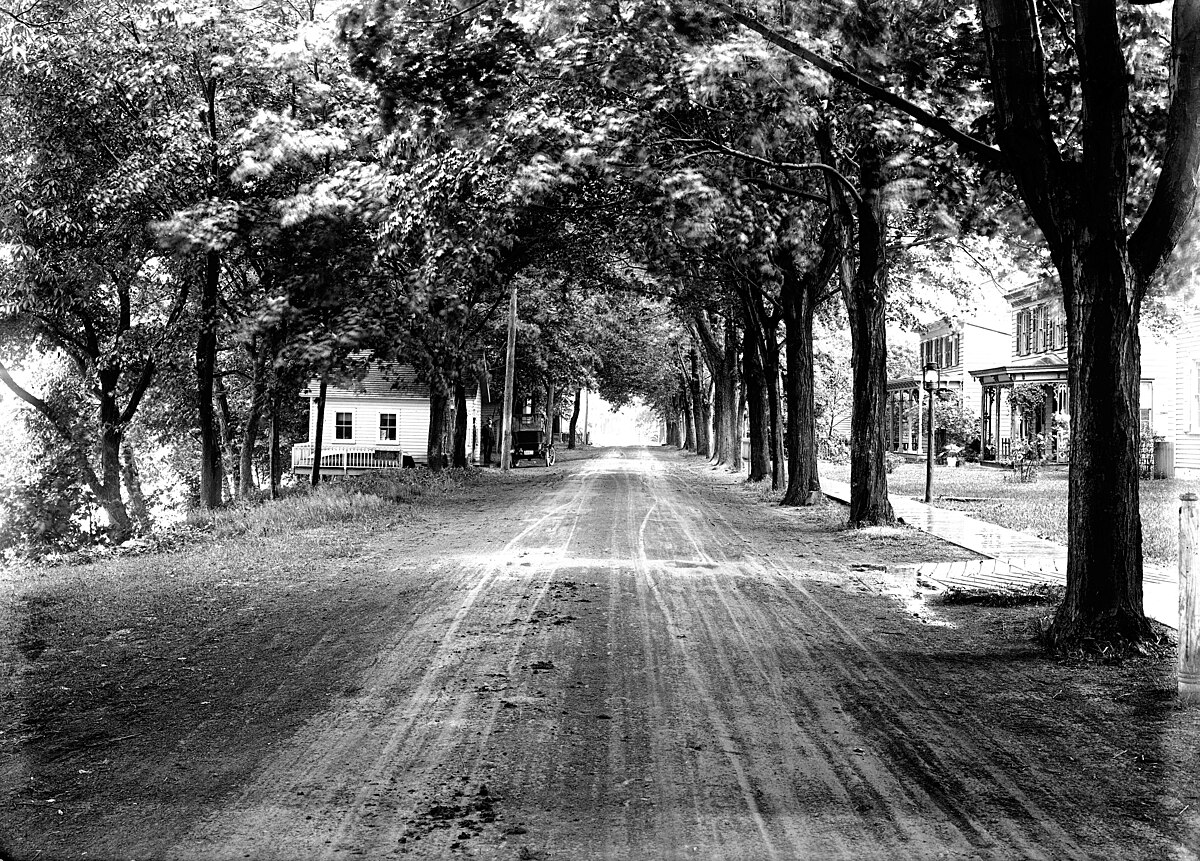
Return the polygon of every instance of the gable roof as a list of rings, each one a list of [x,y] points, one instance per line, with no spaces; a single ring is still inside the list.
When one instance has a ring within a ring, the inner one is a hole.
[[[353,377],[331,378],[327,388],[327,396],[346,396],[381,399],[411,398],[424,399],[429,398],[429,384],[419,379],[416,369],[411,365],[394,362],[370,361],[367,366],[367,373],[360,379]],[[308,398],[316,397],[320,381],[314,378],[309,381],[308,385],[301,395]],[[478,388],[477,380],[469,379],[466,386],[468,398],[473,398]]]

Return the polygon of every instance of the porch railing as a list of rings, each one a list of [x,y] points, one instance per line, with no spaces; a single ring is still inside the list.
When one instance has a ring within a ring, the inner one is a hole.
[[[339,470],[345,475],[351,471],[402,468],[403,456],[399,448],[380,450],[357,446],[327,446],[322,446],[320,467],[322,472]],[[293,472],[312,468],[314,455],[313,442],[295,444],[292,449],[292,468]]]

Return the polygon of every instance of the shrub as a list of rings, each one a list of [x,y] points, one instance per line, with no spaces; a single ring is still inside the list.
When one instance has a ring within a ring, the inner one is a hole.
[[[1042,462],[1044,441],[1043,435],[1039,434],[1032,439],[1015,441],[1012,449],[1013,479],[1021,484],[1036,481],[1039,468]]]
[[[837,464],[849,462],[849,440],[836,434],[832,434],[827,438],[818,440],[818,457],[822,460]]]
[[[46,554],[73,550],[92,542],[96,536],[82,528],[89,516],[91,494],[77,483],[70,471],[61,464],[54,464],[34,477],[30,483],[0,487],[0,550],[11,556],[36,558]]]

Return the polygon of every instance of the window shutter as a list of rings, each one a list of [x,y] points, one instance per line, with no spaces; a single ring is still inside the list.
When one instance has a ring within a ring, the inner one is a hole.
[[[1014,338],[1013,355],[1021,355],[1022,335],[1022,330],[1023,312],[1016,312],[1014,316]]]

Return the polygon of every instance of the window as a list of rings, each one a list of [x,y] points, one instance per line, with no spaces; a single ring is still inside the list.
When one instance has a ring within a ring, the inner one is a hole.
[[[1022,311],[1018,311],[1015,315],[1015,327],[1014,350],[1014,355],[1024,355],[1024,328],[1026,312]]]
[[[1142,437],[1146,438],[1152,435],[1153,431],[1153,381],[1141,380],[1140,387],[1139,421]]]
[[[342,440],[349,440],[353,439],[353,416],[352,412],[336,412],[335,417],[335,439]]]
[[[934,361],[938,368],[942,368],[946,366],[943,347],[944,343],[943,339],[939,338],[936,342],[935,347],[935,354]]]
[[[387,413],[385,414],[380,414],[379,429],[379,437],[380,441],[397,441],[397,414],[393,413]]]

